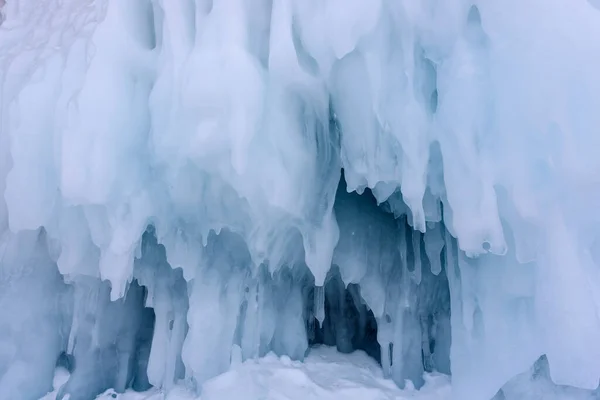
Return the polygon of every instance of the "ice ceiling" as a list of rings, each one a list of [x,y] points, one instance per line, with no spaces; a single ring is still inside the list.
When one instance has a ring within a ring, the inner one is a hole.
[[[379,358],[386,374],[402,387],[408,378],[419,387],[424,369],[451,373],[455,399],[488,400],[507,382],[545,354],[554,383],[596,390],[600,376],[600,29],[600,11],[584,0],[68,0],[5,0],[0,29],[0,353],[0,399],[35,399],[50,390],[56,361],[71,365],[73,373],[61,392],[72,400],[88,399],[108,388],[171,386],[180,379],[195,387],[227,369],[234,351],[249,359],[272,351],[302,360],[311,342],[334,344],[343,352],[363,347]]]

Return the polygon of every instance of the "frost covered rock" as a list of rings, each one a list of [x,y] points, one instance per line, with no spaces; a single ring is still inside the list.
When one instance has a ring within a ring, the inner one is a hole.
[[[599,125],[600,14],[595,1],[573,0],[567,9],[559,0],[506,1],[284,0],[196,0],[0,0],[0,278],[0,398],[36,399],[52,388],[52,372],[58,358],[72,359],[71,375],[58,392],[73,399],[89,398],[107,390],[146,389],[151,385],[166,390],[181,382],[200,394],[204,382],[226,371],[234,358],[254,359],[272,352],[302,360],[311,345],[325,343],[345,352],[361,348],[380,361],[384,374],[400,386],[423,386],[425,371],[451,373],[455,399],[489,400],[507,383],[545,356],[549,381],[593,392],[600,380],[600,219],[596,210],[600,196]]]

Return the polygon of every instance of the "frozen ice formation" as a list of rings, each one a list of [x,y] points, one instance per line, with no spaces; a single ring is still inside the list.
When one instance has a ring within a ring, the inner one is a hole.
[[[233,359],[251,359],[273,352],[301,361],[312,344],[335,345],[342,353],[362,349],[380,362],[385,374],[399,385],[423,386],[424,370],[451,374],[453,397],[462,400],[504,398],[503,385],[543,358],[553,383],[594,391],[600,379],[600,141],[600,12],[596,0],[444,0],[0,0],[0,360],[0,399],[37,399],[52,389],[53,371],[58,362],[72,371],[57,398],[87,400],[109,388],[145,390],[151,385],[166,390],[181,381],[200,394],[203,382],[227,370]]]

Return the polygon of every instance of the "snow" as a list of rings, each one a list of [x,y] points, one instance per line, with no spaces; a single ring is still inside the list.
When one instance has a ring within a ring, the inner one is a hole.
[[[202,395],[198,396],[189,388],[182,384],[167,390],[150,389],[144,392],[136,392],[129,390],[124,393],[118,393],[111,389],[99,395],[95,400],[218,400],[222,399],[241,400],[335,400],[343,398],[349,400],[443,400],[451,398],[451,384],[449,376],[438,373],[428,373],[424,376],[425,384],[419,391],[410,386],[402,390],[390,381],[384,378],[381,368],[375,361],[362,351],[346,354],[339,353],[335,348],[320,346],[311,349],[304,362],[294,361],[286,356],[278,357],[271,352],[262,358],[243,362],[235,361],[227,372],[209,380],[204,384]],[[597,399],[599,394],[573,388],[556,386],[550,380],[546,373],[534,367],[529,371],[519,375],[505,385],[502,400],[517,400],[525,398],[533,400],[590,400]],[[65,369],[57,369],[54,381],[54,390],[39,400],[56,400],[57,388],[67,381],[69,374]]]
[[[204,385],[201,396],[194,395],[192,391],[182,386],[175,387],[166,393],[155,389],[142,393],[130,392],[119,394],[110,390],[98,396],[95,400],[193,400],[217,400],[221,399],[240,400],[332,400],[336,399],[387,400],[413,399],[418,400],[440,400],[449,399],[450,392],[449,377],[441,374],[431,374],[426,376],[426,384],[419,392],[413,388],[401,390],[390,381],[383,378],[382,371],[378,364],[364,353],[360,351],[350,354],[342,354],[329,347],[318,347],[313,349],[304,362],[293,361],[287,356],[278,357],[272,353],[257,360],[251,360],[235,365],[228,371],[208,381]],[[66,379],[66,371],[58,371],[54,383],[59,384]],[[55,400],[56,391],[51,393],[39,400]]]
[[[345,354],[361,349],[382,365],[378,376],[347,378],[366,393],[425,395],[442,380],[435,372],[452,375],[451,398],[469,400],[544,395],[595,396],[600,380],[600,163],[600,113],[600,17],[597,0],[470,0],[203,0],[0,0],[0,399],[37,399],[51,388],[55,368],[64,362],[71,371],[58,396],[86,400],[108,389],[170,392],[184,386],[196,394],[230,390],[232,357],[248,369],[259,359],[260,368],[242,378],[258,393],[265,388],[253,380],[271,372],[313,388],[309,395],[329,396],[313,367],[344,369],[347,361],[317,362],[313,346],[328,345]]]

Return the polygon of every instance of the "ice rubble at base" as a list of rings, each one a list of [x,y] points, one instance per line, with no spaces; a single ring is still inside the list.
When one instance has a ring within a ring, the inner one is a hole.
[[[600,376],[600,214],[595,210],[600,198],[599,115],[600,13],[586,0],[495,1],[289,0],[88,0],[10,0],[4,5],[0,29],[1,115],[0,146],[0,340],[0,398],[36,398],[50,390],[56,359],[73,366],[73,373],[59,392],[73,400],[90,398],[110,387],[118,391],[154,386],[169,389],[180,379],[197,386],[229,368],[232,345],[239,345],[245,360],[274,352],[302,360],[310,343],[329,343],[346,352],[357,348],[379,354],[384,373],[401,386],[408,380],[422,386],[424,369],[451,372],[455,399],[490,399],[507,382],[546,354],[553,382],[594,391]],[[376,321],[377,342],[365,337]]]

